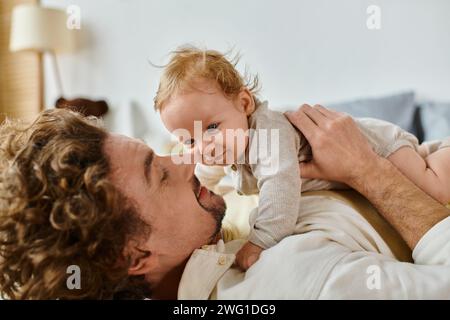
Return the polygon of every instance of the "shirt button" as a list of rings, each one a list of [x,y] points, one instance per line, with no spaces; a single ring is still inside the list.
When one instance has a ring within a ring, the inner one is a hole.
[[[231,168],[233,171],[237,171],[237,167],[234,163],[233,165],[232,163]]]
[[[218,264],[220,265],[224,265],[226,264],[226,260],[227,260],[225,256],[220,256],[218,260]]]
[[[239,195],[243,195],[243,193],[242,192],[238,190],[237,193]]]

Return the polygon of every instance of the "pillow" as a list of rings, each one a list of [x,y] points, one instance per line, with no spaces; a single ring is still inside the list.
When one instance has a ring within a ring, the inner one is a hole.
[[[436,140],[446,137],[450,136],[450,103],[426,103],[421,108],[421,115],[425,141],[429,141]]]
[[[367,117],[376,118],[393,123],[414,134],[417,134],[413,124],[415,109],[415,95],[413,91],[375,98],[367,98],[332,104],[327,104],[326,106],[332,109],[350,114],[351,116],[358,117]]]

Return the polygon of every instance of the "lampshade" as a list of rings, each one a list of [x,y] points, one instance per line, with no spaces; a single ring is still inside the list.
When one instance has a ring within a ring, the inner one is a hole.
[[[11,26],[10,51],[33,50],[42,52],[46,51],[61,52],[69,51],[73,50],[74,44],[74,31],[66,27],[67,16],[64,11],[50,8],[44,8],[37,5],[19,5],[13,9]]]

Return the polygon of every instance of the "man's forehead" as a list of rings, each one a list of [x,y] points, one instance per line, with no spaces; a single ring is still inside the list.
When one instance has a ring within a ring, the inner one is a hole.
[[[135,165],[134,161],[138,162],[142,162],[142,159],[147,152],[151,149],[142,141],[138,139],[125,136],[120,134],[110,133],[105,142],[105,152],[108,156],[113,167],[118,166],[122,167],[124,165],[131,164]]]
[[[148,147],[143,141],[139,139],[126,136],[121,134],[113,133],[109,133],[105,143],[105,148],[107,151],[114,152],[124,148],[131,148],[140,150],[141,148],[144,149],[148,149]]]

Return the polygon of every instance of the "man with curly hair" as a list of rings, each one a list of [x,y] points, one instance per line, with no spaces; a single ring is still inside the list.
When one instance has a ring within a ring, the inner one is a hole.
[[[122,136],[110,134],[100,127],[95,119],[86,119],[79,115],[62,110],[44,111],[31,126],[26,127],[15,121],[9,121],[1,126],[0,170],[0,291],[4,296],[14,299],[79,299],[143,298],[150,295],[150,283],[157,283],[177,272],[181,263],[188,258],[194,249],[215,239],[219,231],[225,210],[224,200],[220,196],[196,197],[200,186],[193,173],[194,165],[174,166],[169,159],[156,156],[150,148],[140,141]],[[66,284],[67,268],[71,265],[78,265],[82,273],[81,290],[69,290]],[[145,270],[152,271],[144,278]],[[171,198],[177,195],[177,201]]]
[[[194,174],[194,165],[175,165],[169,157],[160,157],[141,141],[110,133],[96,125],[95,121],[64,110],[44,111],[31,126],[26,127],[14,122],[6,122],[0,128],[0,291],[3,297],[11,299],[100,299],[129,298],[180,299],[233,298],[450,298],[450,219],[448,210],[428,196],[398,172],[393,165],[373,152],[351,118],[319,106],[314,108],[306,105],[288,117],[296,127],[308,128],[308,138],[314,153],[313,161],[303,165],[302,172],[309,177],[340,181],[356,189],[372,202],[383,216],[397,231],[412,251],[414,264],[399,261],[374,226],[353,207],[344,202],[322,195],[304,197],[295,233],[262,254],[260,260],[245,273],[233,266],[235,255],[245,240],[226,241],[220,225],[225,212],[225,200],[200,185]],[[81,288],[72,290],[67,285],[67,267],[78,265],[81,271]],[[378,281],[369,281],[374,272],[378,272]],[[350,145],[338,141],[354,141]]]

